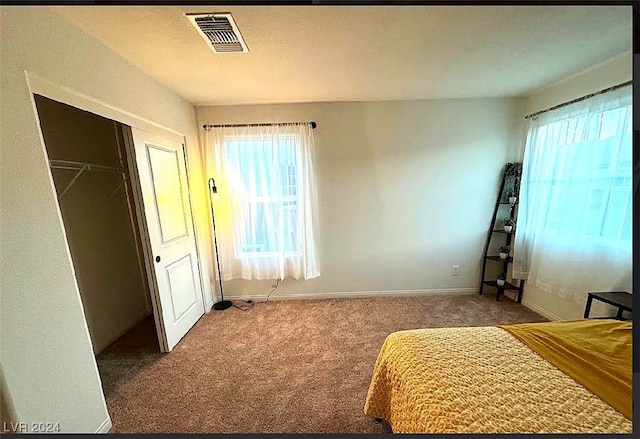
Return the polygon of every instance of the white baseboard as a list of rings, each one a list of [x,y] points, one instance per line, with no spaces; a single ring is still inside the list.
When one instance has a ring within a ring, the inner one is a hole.
[[[109,431],[112,427],[112,422],[109,416],[100,426],[95,432],[96,434],[103,433],[108,433]]]
[[[563,319],[536,304],[529,301],[525,299],[522,300],[522,305],[545,317],[551,321],[558,321]]]
[[[205,304],[205,313],[206,313],[210,312],[213,306],[214,302],[215,301],[212,301]]]
[[[469,295],[478,294],[479,290],[476,288],[451,288],[449,289],[433,289],[411,290],[396,290],[364,291],[333,292],[315,293],[302,293],[280,294],[273,293],[268,300],[303,300],[326,299],[349,298],[374,297],[418,296],[431,295]],[[245,300],[249,299],[256,300],[260,300],[266,298],[262,296],[256,297],[248,295],[237,295],[229,296],[225,295],[225,299],[230,300]]]

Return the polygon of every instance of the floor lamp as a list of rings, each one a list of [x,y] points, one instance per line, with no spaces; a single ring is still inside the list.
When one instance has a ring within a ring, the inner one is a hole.
[[[208,181],[209,191],[209,196],[211,211],[213,229],[214,239],[214,243],[218,276],[220,291],[220,296],[221,300],[213,304],[213,310],[224,310],[229,308],[232,306],[232,302],[228,300],[224,300],[220,266],[217,242],[216,228],[215,223],[214,211],[213,202],[213,197],[217,195],[217,188],[214,179],[211,177]]]

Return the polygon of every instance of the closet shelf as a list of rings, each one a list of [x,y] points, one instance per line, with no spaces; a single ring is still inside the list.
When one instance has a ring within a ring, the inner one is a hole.
[[[109,197],[110,200],[121,188],[128,177],[127,169],[123,167],[119,167],[107,166],[98,164],[81,162],[64,160],[49,160],[49,164],[52,169],[61,169],[74,170],[78,171],[58,197],[59,201],[63,197],[78,179],[84,171],[91,171],[106,172],[120,174],[122,177],[122,181],[118,187],[113,191]]]
[[[126,169],[122,167],[118,167],[108,166],[92,163],[62,160],[49,160],[50,168],[62,169],[77,170],[82,171],[86,170],[95,171],[107,172],[122,173],[127,173]]]

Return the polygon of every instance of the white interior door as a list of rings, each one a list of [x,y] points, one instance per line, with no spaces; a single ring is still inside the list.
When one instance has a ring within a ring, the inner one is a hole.
[[[138,175],[151,250],[152,267],[151,274],[155,279],[154,313],[156,318],[156,326],[161,323],[158,333],[165,350],[170,351],[204,313],[202,290],[189,195],[184,148],[183,144],[135,128],[131,128]]]

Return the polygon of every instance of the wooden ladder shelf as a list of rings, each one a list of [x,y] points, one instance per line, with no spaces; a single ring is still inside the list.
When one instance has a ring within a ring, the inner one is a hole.
[[[509,232],[500,224],[495,224],[502,206],[509,206],[509,214],[505,219],[510,219],[515,223],[517,218],[519,185],[522,167],[522,163],[509,163],[504,167],[499,193],[496,201],[484,250],[483,259],[483,265],[480,285],[479,294],[483,294],[485,287],[491,287],[496,289],[496,301],[499,301],[501,295],[504,295],[505,290],[516,290],[516,303],[521,303],[524,284],[524,280],[512,280],[509,282],[505,281],[503,285],[498,285],[498,279],[485,279],[487,268],[487,264],[502,263],[502,273],[506,276],[509,266],[513,262],[512,251],[512,243],[516,225]],[[492,243],[497,239],[504,240],[504,246],[510,246],[510,251],[504,260],[498,255],[488,255]]]

